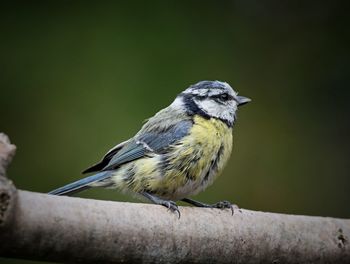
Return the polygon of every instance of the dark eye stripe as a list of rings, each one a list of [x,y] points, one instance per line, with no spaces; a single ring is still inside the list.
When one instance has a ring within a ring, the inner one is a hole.
[[[213,95],[209,97],[213,99],[215,99],[213,100],[218,99],[224,101],[232,100],[234,99],[233,96],[230,95],[226,93],[223,94]]]
[[[234,97],[232,95],[225,93],[221,94],[211,95],[210,96],[206,95],[190,95],[192,96],[198,100],[204,100],[209,98],[218,102],[222,102],[232,100],[234,100]],[[187,96],[187,94],[183,93],[179,94],[182,96]]]

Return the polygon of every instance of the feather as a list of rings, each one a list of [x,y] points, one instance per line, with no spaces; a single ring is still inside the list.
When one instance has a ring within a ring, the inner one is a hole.
[[[171,126],[167,126],[167,130],[162,130],[158,132],[154,130],[150,132],[143,131],[143,133],[139,133],[131,140],[119,151],[111,158],[109,162],[102,170],[108,170],[117,169],[121,165],[126,163],[140,158],[152,153],[158,154],[164,152],[169,147],[188,134],[189,131],[193,124],[192,121],[186,120],[185,121],[181,121]]]
[[[84,190],[90,188],[90,184],[104,180],[110,177],[111,173],[109,172],[101,172],[96,174],[82,179],[69,184],[54,190],[48,193],[48,194],[57,195],[71,195],[73,194]]]
[[[108,151],[102,159],[101,161],[93,165],[86,169],[82,172],[83,174],[93,172],[100,171],[108,164],[115,154],[123,148],[128,141],[125,141],[117,145]]]

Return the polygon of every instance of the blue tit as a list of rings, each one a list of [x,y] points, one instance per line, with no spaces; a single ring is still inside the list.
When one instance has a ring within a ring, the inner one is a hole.
[[[221,208],[232,208],[231,204],[225,201],[210,205],[187,198],[202,191],[211,184],[222,171],[230,156],[233,143],[232,129],[236,120],[236,114],[238,107],[251,101],[250,99],[237,94],[228,83],[217,81],[201,81],[191,86],[178,95],[170,105],[157,113],[147,121],[135,136],[119,144],[107,152],[100,162],[86,169],[83,173],[96,173],[92,175],[52,191],[48,194],[59,195],[70,195],[94,187],[116,188],[123,192],[131,193],[141,198],[145,198],[151,202],[165,206],[181,215],[175,202],[181,200],[195,206]]]

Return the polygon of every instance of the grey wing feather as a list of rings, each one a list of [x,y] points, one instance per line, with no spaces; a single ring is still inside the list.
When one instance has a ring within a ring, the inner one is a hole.
[[[166,131],[165,131],[158,133],[153,131],[151,132],[145,132],[142,134],[138,136],[138,138],[141,142],[145,142],[148,146],[156,152],[160,152],[170,145],[175,143],[177,140],[181,139],[188,134],[189,131],[193,124],[192,121],[186,120],[184,121],[178,122],[178,123],[173,126],[172,126]]]
[[[122,164],[123,164],[141,157],[145,154],[146,150],[143,146],[143,145],[139,144],[136,140],[133,140],[128,144],[118,153],[112,158],[108,164],[103,170],[107,170],[115,168]]]
[[[129,140],[125,140],[127,141],[124,141],[120,143],[111,149],[105,154],[104,158],[113,156],[114,155],[121,149],[124,147]]]
[[[121,165],[134,160],[141,158],[150,153],[160,153],[166,150],[170,145],[174,144],[185,136],[188,135],[189,131],[193,124],[192,120],[184,120],[168,126],[166,130],[156,131],[154,128],[150,131],[142,130],[119,151],[113,157],[109,162],[102,170],[108,170],[115,169]]]
[[[102,159],[101,161],[96,164],[93,165],[86,169],[82,172],[83,174],[93,172],[100,171],[108,164],[115,154],[119,152],[126,144],[129,141],[127,140],[117,145],[108,151]]]

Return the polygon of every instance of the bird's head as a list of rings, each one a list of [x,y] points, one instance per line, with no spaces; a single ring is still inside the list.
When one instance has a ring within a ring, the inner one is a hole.
[[[190,115],[197,114],[204,116],[216,118],[221,120],[230,126],[233,126],[236,116],[236,112],[239,106],[243,105],[251,101],[249,98],[238,95],[228,83],[219,81],[201,81],[191,86],[177,96],[177,97],[172,106],[184,108]]]

